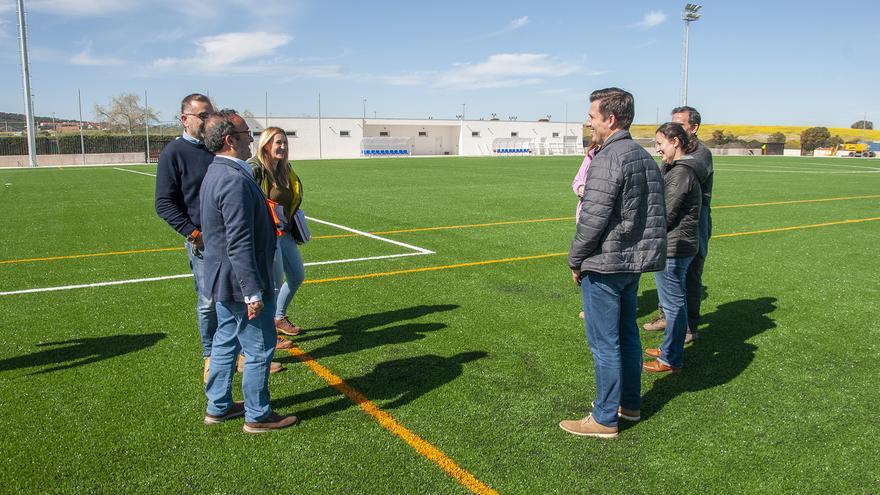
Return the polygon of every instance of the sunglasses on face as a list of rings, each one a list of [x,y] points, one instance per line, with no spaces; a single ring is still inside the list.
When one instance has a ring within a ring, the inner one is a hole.
[[[206,112],[194,113],[185,113],[182,115],[191,116],[195,116],[199,118],[200,120],[204,120],[213,113],[209,112],[205,111]]]

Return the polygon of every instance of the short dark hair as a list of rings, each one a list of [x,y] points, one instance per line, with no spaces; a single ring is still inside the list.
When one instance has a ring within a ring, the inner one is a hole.
[[[622,129],[628,130],[634,119],[634,99],[631,93],[619,88],[612,87],[593,91],[590,96],[590,102],[599,101],[599,111],[602,115],[604,119],[608,119],[610,115],[614,115],[619,124]]]
[[[206,96],[198,93],[194,93],[184,97],[181,103],[181,114],[186,113],[186,110],[191,106],[193,101],[197,101],[210,104],[212,103],[210,99]]]
[[[223,148],[225,141],[225,137],[232,134],[236,129],[232,118],[236,116],[240,117],[235,110],[229,109],[223,109],[208,116],[204,124],[204,134],[203,138],[205,146],[210,152],[215,153],[219,151]]]
[[[682,124],[671,122],[667,122],[657,128],[656,132],[665,136],[668,140],[679,139],[682,148],[686,154],[688,154],[694,151],[698,142],[694,138],[693,140]]]
[[[681,106],[675,108],[671,111],[671,115],[687,112],[688,114],[688,124],[691,126],[699,126],[701,123],[701,116],[699,112],[694,108],[689,106]]]

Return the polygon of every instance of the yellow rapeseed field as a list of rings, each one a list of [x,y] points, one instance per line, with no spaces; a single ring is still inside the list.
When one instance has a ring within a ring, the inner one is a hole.
[[[811,126],[767,126],[732,124],[703,124],[700,129],[699,135],[703,140],[710,139],[714,131],[721,130],[726,134],[732,134],[746,141],[752,140],[763,141],[771,134],[778,132],[785,134],[787,142],[800,141],[800,133]],[[880,141],[880,130],[866,130],[846,128],[827,128],[832,136],[839,135],[844,141],[857,140]],[[630,129],[634,137],[653,137],[656,127],[655,125],[634,124]],[[589,132],[585,127],[585,135]]]

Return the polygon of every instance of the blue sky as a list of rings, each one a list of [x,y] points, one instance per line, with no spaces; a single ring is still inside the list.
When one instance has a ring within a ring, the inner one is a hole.
[[[585,120],[588,92],[611,85],[626,88],[636,96],[636,123],[660,122],[679,101],[683,1],[568,2],[425,2],[286,1],[204,0],[196,2],[173,0],[27,0],[33,92],[36,114],[77,117],[77,89],[82,90],[85,119],[93,118],[92,106],[122,92],[148,93],[150,102],[164,120],[173,120],[181,97],[191,92],[208,92],[219,105],[262,115],[267,91],[270,116],[317,115],[317,93],[321,92],[323,115],[360,117],[365,97],[369,116],[454,118],[466,103],[466,118],[517,116],[520,120],[563,119],[567,107],[569,121]],[[847,126],[864,116],[880,125],[880,29],[880,1],[805,2],[801,1],[705,0],[702,19],[691,27],[689,103],[700,109],[706,123],[730,123]],[[0,0],[0,111],[23,113],[15,0]]]

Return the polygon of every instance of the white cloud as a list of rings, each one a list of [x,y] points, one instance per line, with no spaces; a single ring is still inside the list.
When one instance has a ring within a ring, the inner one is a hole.
[[[200,38],[194,42],[197,47],[195,56],[184,58],[169,57],[157,59],[153,63],[153,67],[157,69],[167,69],[183,67],[188,67],[201,72],[218,72],[223,71],[246,72],[252,72],[261,65],[266,65],[267,59],[276,56],[276,50],[290,42],[292,38],[285,34],[261,32],[234,32]],[[254,67],[247,67],[252,63]]]
[[[634,27],[645,28],[643,29],[651,28],[663,23],[667,18],[666,14],[661,11],[652,11],[645,13],[641,21],[633,25]]]
[[[500,30],[485,34],[477,37],[477,39],[482,39],[497,36],[520,29],[528,24],[529,20],[528,16],[523,16],[513,20]]]
[[[58,15],[83,16],[103,16],[114,13],[126,11],[137,7],[143,3],[136,0],[35,0],[28,3],[26,8],[31,10]]]
[[[523,53],[493,54],[485,61],[475,64],[458,64],[451,69],[441,74],[433,85],[437,87],[472,89],[510,87],[541,84],[545,79],[563,77],[581,71],[581,66],[576,63],[568,63],[549,56],[545,54]]]
[[[196,46],[196,54],[190,57],[167,57],[154,60],[151,67],[156,71],[171,70],[179,72],[209,75],[228,74],[273,74],[286,80],[298,78],[335,78],[340,79],[348,77],[346,68],[342,65],[329,63],[312,58],[309,63],[285,58],[278,51],[294,38],[285,34],[262,32],[245,33],[235,32],[200,38],[194,42]]]
[[[512,31],[523,27],[529,23],[529,19],[528,16],[523,16],[512,21],[505,29],[508,31]]]
[[[96,56],[91,53],[91,46],[90,44],[80,52],[70,58],[70,63],[73,65],[86,66],[118,66],[126,63],[124,60],[110,57],[106,57]]]

